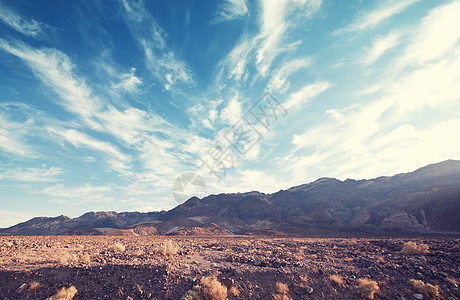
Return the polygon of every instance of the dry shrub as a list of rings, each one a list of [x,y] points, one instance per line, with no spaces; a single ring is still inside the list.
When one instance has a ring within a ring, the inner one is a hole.
[[[123,252],[127,249],[126,248],[123,244],[116,242],[118,243],[115,243],[108,248],[109,251],[116,252]]]
[[[410,279],[409,282],[414,289],[419,292],[426,296],[431,298],[434,299],[439,296],[438,286],[434,286],[430,284],[425,284],[423,281],[419,280]]]
[[[415,242],[409,241],[404,244],[402,249],[401,252],[403,254],[412,255],[423,254],[427,254],[429,253],[428,248],[429,250],[429,246],[425,244],[423,244],[417,245]]]
[[[165,256],[171,256],[175,255],[179,251],[179,247],[177,244],[173,243],[173,241],[169,239],[168,239],[161,243],[160,246],[160,253]]]
[[[29,289],[32,290],[34,290],[38,288],[39,286],[40,288],[40,283],[36,281],[32,281],[29,285]]]
[[[227,287],[219,282],[216,277],[203,277],[200,281],[200,285],[195,285],[192,290],[190,290],[183,296],[182,296],[181,300],[227,300]]]
[[[77,292],[77,289],[73,286],[72,286],[68,288],[62,287],[56,294],[46,299],[49,300],[72,300]]]
[[[240,295],[240,291],[234,286],[232,286],[229,291],[229,294],[233,296],[238,296]]]
[[[276,284],[276,291],[278,292],[272,295],[274,300],[292,300],[292,299],[289,295],[288,297],[289,289],[287,285],[288,284],[286,284],[278,282]]]
[[[330,275],[329,278],[332,282],[333,281],[339,285],[344,285],[345,283],[345,281],[343,277],[339,275],[335,274],[334,275]]]
[[[379,291],[379,287],[376,281],[364,278],[361,278],[357,280],[359,284],[356,288],[357,293],[364,297],[368,299],[372,299],[374,298],[374,294]]]
[[[279,282],[277,282],[276,285],[276,289],[279,294],[287,294],[289,293],[289,289],[287,285],[287,284]]]
[[[71,255],[68,251],[64,250],[59,250],[51,254],[51,257],[52,261],[62,264],[66,264],[71,261],[74,260],[75,260],[75,255]]]
[[[4,246],[9,247],[13,247],[14,244],[12,242],[8,241],[4,243]]]

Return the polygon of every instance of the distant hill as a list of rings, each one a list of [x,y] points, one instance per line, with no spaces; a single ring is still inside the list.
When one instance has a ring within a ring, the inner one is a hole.
[[[271,194],[266,194],[257,192],[211,195],[201,199],[194,197],[169,211],[146,213],[130,212],[120,213],[110,212],[88,213],[78,218],[70,219],[64,216],[53,218],[36,218],[5,229],[0,229],[0,234],[5,235],[107,234],[134,235],[166,234],[170,235],[243,234],[299,234],[303,235],[329,233],[382,233],[386,234],[443,232],[460,233],[460,161],[450,160],[426,166],[413,172],[367,180],[357,180],[349,179],[342,181],[332,178],[322,178],[310,183],[294,187]]]

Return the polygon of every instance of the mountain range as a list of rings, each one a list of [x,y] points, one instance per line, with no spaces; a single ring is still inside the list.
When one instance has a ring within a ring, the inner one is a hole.
[[[90,212],[73,219],[63,216],[51,218],[38,217],[11,227],[0,229],[0,235],[180,235],[184,236],[191,235],[272,234],[306,235],[353,234],[424,234],[437,233],[460,234],[460,161],[448,160],[443,162],[426,166],[413,172],[366,180],[358,180],[348,179],[343,181],[332,178],[321,178],[313,182],[294,187],[271,194],[256,192],[210,195],[201,199],[194,197],[168,211],[143,213],[135,212]]]

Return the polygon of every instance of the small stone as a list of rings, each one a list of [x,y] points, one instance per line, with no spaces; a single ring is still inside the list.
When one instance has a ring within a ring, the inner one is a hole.
[[[16,293],[21,293],[26,289],[27,285],[28,284],[24,283],[16,290]]]
[[[303,288],[307,294],[312,294],[313,292],[313,288],[308,286],[306,286]]]
[[[217,263],[211,263],[210,266],[212,268],[217,268],[218,264],[217,266]]]
[[[423,299],[423,295],[418,293],[414,293],[416,294],[413,294],[414,298],[419,299],[419,300]]]

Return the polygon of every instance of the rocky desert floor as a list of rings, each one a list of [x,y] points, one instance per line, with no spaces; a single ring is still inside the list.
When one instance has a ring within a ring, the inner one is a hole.
[[[69,236],[46,236],[42,237],[0,237],[0,299],[46,299],[56,294],[59,290],[73,286],[77,291],[73,299],[179,299],[195,286],[210,284],[202,278],[216,278],[208,289],[215,290],[214,299],[230,299],[373,299],[460,299],[460,239],[450,238],[441,239],[431,238],[408,239],[400,238],[326,238],[213,237],[151,237]],[[401,251],[408,240],[418,245],[415,253]]]

